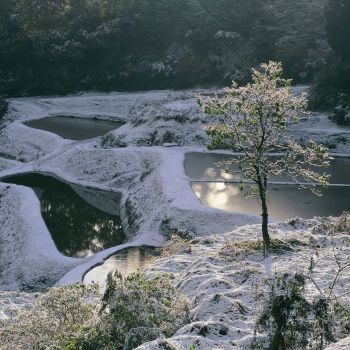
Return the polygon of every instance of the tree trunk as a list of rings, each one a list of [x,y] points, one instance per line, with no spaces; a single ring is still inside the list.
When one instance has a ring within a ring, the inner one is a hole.
[[[262,220],[262,231],[264,243],[264,255],[266,258],[269,254],[270,248],[270,239],[268,231],[268,214],[267,210],[266,199],[264,199],[263,207]]]
[[[261,200],[262,212],[262,232],[264,244],[264,255],[266,258],[269,254],[270,250],[270,239],[268,231],[268,212],[266,196],[267,184],[267,179],[263,178],[265,179],[263,180],[258,181],[260,200]]]

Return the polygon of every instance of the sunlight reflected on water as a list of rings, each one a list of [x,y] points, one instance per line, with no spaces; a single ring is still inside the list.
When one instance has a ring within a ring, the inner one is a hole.
[[[113,255],[109,258],[101,265],[94,268],[87,273],[84,278],[84,283],[87,284],[95,282],[99,284],[101,289],[104,290],[106,283],[106,279],[109,272],[117,269],[122,275],[126,276],[137,271],[141,271],[145,268],[151,264],[155,257],[159,255],[157,250],[153,248],[147,247],[139,247],[135,248],[129,248],[121,251]]]
[[[227,174],[223,169],[222,162],[232,159],[233,156],[223,154],[190,152],[186,154],[184,165],[186,175],[193,180],[231,180],[240,181],[240,174]],[[331,174],[330,183],[337,184],[350,184],[350,158],[335,158],[331,163],[331,167],[325,171]],[[271,181],[291,181],[285,176],[281,176],[277,177],[270,178]],[[237,167],[231,167],[231,171],[238,171]]]
[[[317,216],[339,215],[345,210],[350,210],[350,188],[331,187],[323,191],[323,195],[319,197],[315,195],[309,190],[299,190],[296,186],[278,185],[270,185],[268,194],[269,202],[269,210],[271,218],[278,220],[285,220],[293,217],[310,218]],[[218,189],[215,183],[193,183],[192,186],[193,191],[203,204],[214,208],[243,213],[260,215],[260,206],[257,200],[253,198],[244,198],[237,184],[228,184],[223,190],[221,186]]]
[[[223,154],[207,153],[199,153],[193,152],[186,155],[184,164],[186,175],[194,180],[203,180],[208,182],[192,182],[192,188],[196,196],[200,199],[202,203],[210,207],[237,212],[260,215],[260,206],[256,198],[245,198],[241,192],[238,184],[228,183],[230,184],[210,182],[214,180],[224,181],[229,180],[240,181],[240,174],[227,174],[222,169],[222,162],[231,159],[233,156]],[[268,194],[270,215],[273,219],[282,220],[297,216],[304,218],[310,218],[316,216],[340,215],[344,210],[350,210],[350,187],[331,187],[324,191],[321,197],[316,196],[309,190],[299,190],[298,186],[288,185],[282,185],[270,184]],[[330,183],[337,184],[350,184],[350,159],[346,158],[334,158],[328,171],[331,175]],[[275,181],[291,181],[284,176],[271,178],[270,180]],[[237,168],[231,168],[231,171],[237,171]]]

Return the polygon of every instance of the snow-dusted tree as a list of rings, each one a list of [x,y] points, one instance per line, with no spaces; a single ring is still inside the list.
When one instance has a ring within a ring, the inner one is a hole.
[[[226,95],[222,98],[216,97],[200,102],[203,106],[206,114],[219,117],[217,124],[208,127],[207,132],[211,138],[210,149],[228,148],[234,150],[241,151],[241,154],[222,164],[227,172],[232,172],[233,167],[237,165],[241,176],[241,190],[248,196],[256,197],[260,201],[262,212],[262,232],[264,243],[264,252],[267,257],[270,246],[270,239],[268,229],[268,180],[272,176],[288,175],[292,181],[303,187],[311,188],[316,194],[320,194],[321,188],[328,185],[329,176],[325,173],[318,172],[317,168],[329,167],[331,158],[325,147],[312,141],[305,145],[299,144],[287,135],[287,123],[297,123],[300,113],[306,110],[307,102],[305,95],[297,97],[292,95],[291,86],[291,80],[282,79],[282,63],[270,62],[261,65],[260,70],[253,69],[252,82],[242,87],[238,87],[236,83],[226,90]],[[273,152],[280,155],[272,156]]]

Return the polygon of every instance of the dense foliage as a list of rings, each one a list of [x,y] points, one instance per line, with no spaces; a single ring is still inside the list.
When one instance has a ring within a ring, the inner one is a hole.
[[[5,350],[18,349],[31,349],[35,350],[44,349],[66,349],[73,339],[83,334],[95,326],[98,320],[98,315],[97,290],[95,286],[87,287],[80,285],[76,285],[63,288],[53,288],[47,293],[40,296],[35,302],[31,310],[22,310],[14,319],[0,322],[0,336],[1,348]]]
[[[8,102],[4,101],[6,100],[0,99],[0,121],[2,117],[6,114],[8,107]]]
[[[172,286],[170,280],[164,277],[153,279],[145,279],[144,276],[137,273],[124,278],[115,270],[114,274],[109,274],[107,281],[107,288],[102,301],[101,316],[101,322],[97,332],[87,337],[84,343],[90,346],[82,346],[82,349],[87,350],[107,349],[126,350],[133,349],[147,341],[154,340],[160,336],[170,337],[180,328],[185,324],[189,322],[189,303],[186,297],[177,292]],[[101,336],[107,340],[102,346],[99,347],[94,344],[99,344]]]
[[[271,286],[271,291],[263,311],[257,321],[255,332],[256,332],[255,338],[251,349],[260,349],[279,350],[298,349],[323,350],[327,344],[335,341],[333,332],[335,323],[334,316],[332,312],[330,302],[323,298],[318,297],[311,301],[307,300],[307,296],[305,290],[306,280],[304,276],[300,274],[292,275],[285,274],[276,277]],[[267,339],[257,336],[258,332],[267,333]]]
[[[346,108],[346,114],[349,110],[350,102],[350,0],[329,0],[325,10],[326,26],[327,38],[331,49],[324,57],[327,63],[322,66],[320,71],[316,78],[314,102],[317,107],[332,107],[339,105]]]
[[[255,0],[221,1],[201,0],[3,0],[0,9],[0,94],[10,95],[64,93],[72,91],[98,89],[102,90],[123,89],[182,88],[198,85],[227,85],[232,80],[244,81],[248,78],[250,67],[268,59],[282,61],[288,74],[299,82],[310,81],[322,65],[323,53],[327,48],[324,14],[325,0],[295,1],[275,0],[263,1]]]
[[[327,33],[330,45],[333,49],[339,56],[344,63],[350,64],[350,21],[349,23],[350,15],[350,2],[345,0],[329,0],[329,3],[326,9],[327,29]]]
[[[164,277],[153,279],[146,279],[142,274],[133,274],[124,278],[117,272],[108,276],[106,291],[101,301],[96,286],[86,286],[78,284],[62,288],[53,288],[38,298],[30,310],[23,310],[13,319],[0,323],[0,341],[2,350],[23,349],[39,350],[43,349],[72,350],[130,350],[147,341],[156,339],[161,335],[170,336],[189,321],[189,304],[186,298],[175,291],[168,278]]]

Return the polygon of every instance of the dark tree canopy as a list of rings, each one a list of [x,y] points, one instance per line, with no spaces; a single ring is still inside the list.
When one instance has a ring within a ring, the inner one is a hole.
[[[350,0],[329,0],[325,9],[326,29],[328,44],[331,48],[328,53],[324,55],[324,63],[319,72],[316,78],[314,86],[314,106],[324,108],[333,108],[340,105],[350,110],[346,105],[350,106]]]
[[[327,28],[327,32],[329,43],[333,49],[346,63],[350,63],[350,0],[330,0],[326,10]]]
[[[160,88],[185,88],[197,86],[226,86],[233,80],[244,82],[249,78],[250,68],[270,59],[282,61],[287,74],[297,82],[307,82],[312,80],[322,61],[322,51],[326,42],[326,33],[323,13],[326,0],[296,0],[292,2],[283,0],[261,1],[257,0],[80,0],[2,0],[0,10],[0,95],[62,94],[82,90],[130,90]]]

